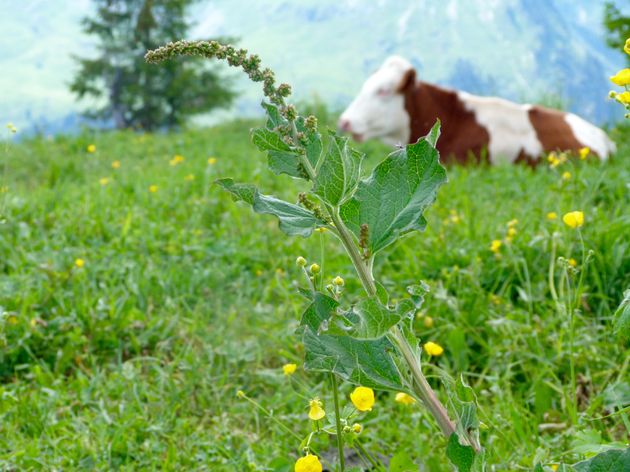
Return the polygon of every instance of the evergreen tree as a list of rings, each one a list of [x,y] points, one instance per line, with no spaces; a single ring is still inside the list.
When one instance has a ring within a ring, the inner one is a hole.
[[[191,24],[187,19],[188,8],[197,0],[94,0],[97,8],[94,17],[83,18],[84,32],[98,37],[98,58],[77,58],[81,68],[69,88],[80,98],[95,97],[101,107],[84,113],[91,118],[112,119],[117,128],[133,127],[149,131],[165,127],[170,128],[182,124],[188,116],[231,105],[235,95],[229,80],[199,60],[177,59],[169,61],[164,68],[145,63],[144,56],[147,50],[185,37]]]
[[[630,16],[623,15],[619,8],[612,2],[606,2],[604,10],[604,25],[607,31],[606,39],[607,45],[618,51],[622,51],[625,43],[628,38],[630,38]],[[630,56],[626,56],[627,61],[630,63]]]

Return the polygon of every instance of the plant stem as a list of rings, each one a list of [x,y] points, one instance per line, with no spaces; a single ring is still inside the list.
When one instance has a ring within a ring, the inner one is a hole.
[[[335,410],[336,432],[337,432],[336,436],[339,458],[340,472],[345,472],[345,459],[344,455],[343,434],[341,427],[340,413],[338,393],[338,387],[336,377],[334,373],[330,373],[330,376],[333,393],[333,398]]]

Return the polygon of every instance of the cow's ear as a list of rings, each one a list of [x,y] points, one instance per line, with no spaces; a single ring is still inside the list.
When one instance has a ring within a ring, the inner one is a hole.
[[[415,85],[416,79],[416,73],[414,69],[408,69],[404,74],[396,89],[397,93],[405,93],[409,89]]]

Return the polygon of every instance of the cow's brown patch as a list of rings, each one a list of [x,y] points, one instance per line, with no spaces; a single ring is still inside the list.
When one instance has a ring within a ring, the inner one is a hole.
[[[536,132],[540,142],[544,151],[548,152],[555,151],[576,151],[585,146],[575,136],[571,128],[565,119],[566,114],[562,112],[537,106],[533,106],[529,111],[529,119]]]
[[[420,138],[427,134],[438,118],[442,122],[441,135],[437,145],[444,162],[456,162],[465,163],[471,161],[471,157],[477,163],[485,153],[489,143],[489,134],[485,127],[481,126],[477,121],[473,112],[467,110],[454,91],[442,88],[422,81],[416,82],[406,77],[401,83],[400,91],[404,94],[405,108],[410,118],[410,143],[414,143]]]

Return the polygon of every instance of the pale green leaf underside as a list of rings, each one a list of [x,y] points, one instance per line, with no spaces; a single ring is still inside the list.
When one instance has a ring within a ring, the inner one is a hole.
[[[321,226],[325,226],[325,223],[319,219],[311,212],[297,205],[278,199],[274,197],[261,194],[253,185],[236,183],[231,179],[220,179],[215,182],[238,199],[250,204],[255,212],[262,214],[270,214],[276,216],[279,220],[279,226],[282,231],[289,235],[296,235],[307,237],[311,234],[314,229]]]
[[[616,449],[603,452],[588,460],[578,463],[573,466],[574,470],[578,472],[607,472],[630,471],[630,448],[624,450],[620,449]]]
[[[437,123],[428,136],[393,153],[377,166],[369,177],[360,181],[356,192],[352,198],[341,206],[340,214],[343,220],[358,238],[362,224],[368,224],[369,236],[368,243],[370,251],[374,254],[395,241],[399,236],[414,230],[423,230],[427,224],[422,214],[435,200],[439,187],[447,181],[445,171],[439,162],[439,154],[434,145],[438,132]]]

